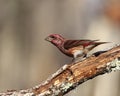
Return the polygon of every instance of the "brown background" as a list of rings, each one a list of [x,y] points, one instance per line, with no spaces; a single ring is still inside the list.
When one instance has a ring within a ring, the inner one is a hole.
[[[101,50],[105,50],[113,47],[114,45],[119,44],[120,38],[120,0],[0,0],[0,91],[5,91],[9,89],[24,89],[29,88],[38,84],[47,78],[51,74],[57,70],[63,65],[70,62],[72,60],[67,57],[60,52],[52,45],[44,40],[45,37],[53,33],[57,33],[62,35],[67,38],[78,39],[84,38],[87,39],[99,39],[103,41],[113,42],[110,44],[102,45],[96,48],[94,51]],[[77,88],[65,96],[120,96],[120,72],[112,72],[112,73],[97,77],[94,79],[88,81]]]

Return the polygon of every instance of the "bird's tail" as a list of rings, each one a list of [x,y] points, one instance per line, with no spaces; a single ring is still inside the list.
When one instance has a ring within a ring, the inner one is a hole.
[[[95,42],[99,40],[96,40],[92,42],[91,46],[89,46],[87,47],[89,51],[98,46],[99,45],[108,43],[112,43],[110,42]]]
[[[101,44],[112,43],[110,42],[95,42],[95,46],[101,45]]]
[[[112,43],[110,42],[95,42],[94,41],[93,46],[92,46],[88,49],[91,50],[99,45],[108,43]]]

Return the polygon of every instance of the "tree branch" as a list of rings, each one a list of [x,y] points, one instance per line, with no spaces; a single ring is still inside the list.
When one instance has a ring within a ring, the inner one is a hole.
[[[97,52],[83,60],[77,63],[73,64],[65,65],[61,68],[49,78],[44,82],[39,85],[29,89],[25,90],[15,91],[17,90],[10,90],[4,93],[0,93],[0,96],[34,96],[62,96],[70,91],[82,83],[99,75],[111,72],[112,71],[120,70],[120,46],[118,46],[106,51],[101,51]]]

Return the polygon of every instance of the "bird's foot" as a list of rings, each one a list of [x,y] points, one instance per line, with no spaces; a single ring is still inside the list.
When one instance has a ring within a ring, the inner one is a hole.
[[[81,57],[77,58],[74,58],[72,61],[73,65],[74,64],[78,62],[83,61],[83,60],[87,58],[86,57]]]

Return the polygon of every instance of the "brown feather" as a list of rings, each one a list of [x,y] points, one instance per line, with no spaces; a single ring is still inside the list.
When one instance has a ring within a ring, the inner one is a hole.
[[[99,41],[97,40],[66,40],[64,44],[64,48],[67,49],[79,46],[81,45],[85,47],[86,46],[90,45],[91,44],[95,44],[95,41]]]

